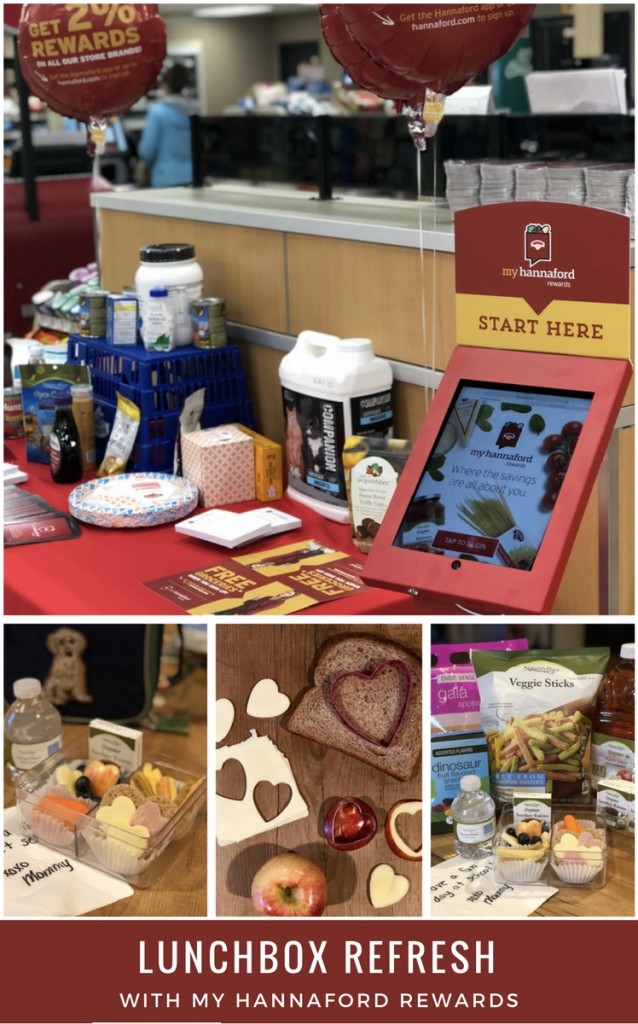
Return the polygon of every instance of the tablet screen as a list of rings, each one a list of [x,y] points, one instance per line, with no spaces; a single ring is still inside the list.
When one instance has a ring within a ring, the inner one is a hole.
[[[393,543],[395,547],[431,552],[455,559],[472,560],[522,570],[531,570],[548,525],[592,401],[591,393],[520,387],[461,381]]]

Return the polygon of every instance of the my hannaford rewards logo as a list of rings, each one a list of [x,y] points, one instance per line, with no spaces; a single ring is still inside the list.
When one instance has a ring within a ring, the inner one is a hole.
[[[537,263],[552,263],[552,228],[550,224],[528,223],[524,229],[523,255],[529,266],[521,265],[517,267],[502,267],[502,276],[514,279],[521,278],[529,278],[546,279],[555,287],[570,287],[569,282],[575,280],[576,272],[574,268],[562,269],[555,266],[536,268]]]
[[[551,261],[552,255],[552,232],[550,224],[528,224],[524,230],[524,255],[530,266],[534,266],[538,262],[544,261],[547,262]]]

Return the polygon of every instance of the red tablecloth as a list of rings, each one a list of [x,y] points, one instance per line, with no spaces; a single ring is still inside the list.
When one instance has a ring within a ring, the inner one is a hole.
[[[77,539],[9,548],[4,551],[5,615],[130,615],[167,617],[180,612],[171,602],[149,590],[143,583],[157,578],[200,568],[238,553],[245,554],[296,541],[315,539],[335,549],[365,559],[351,542],[349,527],[328,520],[296,502],[284,498],[277,506],[303,519],[302,529],[232,551],[178,534],[173,524],[144,529],[106,529],[81,523],[82,535]],[[375,588],[355,596],[319,604],[296,614],[352,617],[359,615],[414,615],[421,611],[409,596]],[[14,442],[6,447],[29,477],[23,488],[42,497],[59,510],[68,512],[68,496],[73,486],[54,484],[47,465],[25,462],[23,442]],[[232,505],[233,511],[242,511],[255,505]]]

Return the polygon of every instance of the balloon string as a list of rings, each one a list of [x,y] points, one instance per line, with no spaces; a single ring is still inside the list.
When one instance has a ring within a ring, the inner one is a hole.
[[[427,367],[427,322],[426,291],[423,214],[423,205],[421,196],[422,190],[422,171],[421,150],[416,149],[417,175],[417,197],[419,232],[419,255],[420,263],[421,327],[425,364]],[[426,378],[424,397],[424,414],[428,411],[428,383]]]
[[[433,160],[433,227],[434,237],[432,259],[432,315],[431,319],[432,339],[432,383],[431,402],[434,398],[436,389],[435,384],[437,344],[436,295],[437,247],[437,228],[438,224],[437,213],[437,169],[438,147],[438,135],[434,136],[432,156]]]

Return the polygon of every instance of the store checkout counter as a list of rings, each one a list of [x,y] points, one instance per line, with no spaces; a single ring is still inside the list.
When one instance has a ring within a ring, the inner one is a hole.
[[[91,200],[98,213],[99,253],[103,287],[116,292],[133,281],[142,245],[169,241],[192,242],[204,271],[204,293],[225,298],[229,336],[240,345],[260,432],[282,443],[284,430],[278,370],[281,359],[301,331],[308,328],[345,337],[371,337],[376,354],[391,359],[394,375],[395,436],[414,439],[455,346],[455,266],[453,221],[447,208],[397,201],[336,200],[321,202],[309,194],[254,188],[220,188],[178,189],[96,195]],[[178,536],[172,526],[140,531],[107,531],[85,526],[81,538],[70,543],[18,548],[5,552],[6,613],[167,614],[170,604],[139,585],[144,581],[213,562],[213,546]],[[589,501],[552,610],[556,614],[633,614],[633,391],[629,387],[601,473]],[[439,601],[428,605],[387,589],[377,588],[312,610],[331,615],[382,614],[450,614],[459,609]],[[349,529],[302,509],[303,528],[294,539],[314,538],[349,554],[360,555],[350,542]],[[65,509],[65,488],[49,483],[46,467],[30,466],[31,486]],[[300,505],[284,502],[282,508],[299,515]]]

